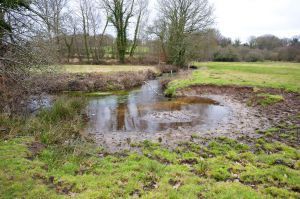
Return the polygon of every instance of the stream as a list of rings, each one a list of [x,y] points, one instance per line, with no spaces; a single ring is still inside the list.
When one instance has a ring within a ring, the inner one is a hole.
[[[87,109],[90,120],[87,131],[92,134],[110,134],[114,132],[124,133],[129,132],[142,132],[151,134],[172,129],[175,130],[179,128],[189,128],[195,126],[199,126],[199,128],[212,128],[230,112],[228,108],[209,98],[193,97],[186,97],[171,99],[163,96],[161,85],[159,80],[154,80],[146,83],[138,90],[131,91],[125,95],[114,95],[103,97],[96,97],[90,99]]]

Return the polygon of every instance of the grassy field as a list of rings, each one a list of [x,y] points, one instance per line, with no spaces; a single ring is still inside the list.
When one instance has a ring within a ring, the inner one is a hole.
[[[273,62],[251,63],[245,63],[241,62],[233,63],[208,62],[206,63],[193,63],[200,68],[194,72],[190,78],[182,80],[176,80],[170,83],[166,93],[170,95],[174,94],[177,89],[184,88],[193,85],[209,84],[222,85],[232,85],[247,86],[262,87],[281,88],[290,91],[296,92],[300,92],[300,63]]]
[[[145,66],[125,65],[61,65],[63,66],[58,66],[59,71],[69,73],[105,73],[124,72],[132,72],[149,70],[153,70],[154,72],[158,72],[156,68],[152,66]]]

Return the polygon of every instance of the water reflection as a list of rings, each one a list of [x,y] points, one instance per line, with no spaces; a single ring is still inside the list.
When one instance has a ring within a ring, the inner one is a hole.
[[[131,92],[125,96],[119,96],[115,95],[106,97],[91,99],[88,108],[88,114],[90,115],[91,119],[88,131],[94,133],[100,132],[105,133],[114,132],[118,131],[123,132],[138,132],[140,131],[152,133],[169,129],[176,129],[180,127],[201,126],[206,126],[208,127],[220,121],[228,112],[227,108],[219,105],[218,103],[210,99],[194,97],[188,97],[170,100],[162,95],[160,82],[155,80],[143,85],[140,90]]]

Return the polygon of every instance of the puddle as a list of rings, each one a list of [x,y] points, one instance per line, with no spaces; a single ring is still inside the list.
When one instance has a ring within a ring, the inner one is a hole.
[[[169,129],[188,128],[192,127],[203,128],[212,128],[230,113],[228,108],[209,98],[193,97],[186,97],[174,99],[170,99],[163,96],[161,86],[158,80],[153,81],[149,81],[138,90],[130,92],[128,95],[114,95],[103,97],[99,97],[91,98],[87,110],[90,117],[88,132],[94,134],[111,134],[114,132],[119,132],[123,134],[127,132],[134,132],[155,133],[162,132]]]

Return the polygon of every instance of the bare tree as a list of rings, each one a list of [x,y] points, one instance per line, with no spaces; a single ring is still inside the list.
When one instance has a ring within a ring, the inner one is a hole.
[[[161,20],[164,20],[167,27],[167,42],[168,54],[169,62],[178,66],[182,66],[186,65],[187,58],[187,45],[186,38],[190,36],[192,33],[203,30],[207,28],[213,24],[213,9],[207,0],[161,0],[159,10],[161,14]]]
[[[78,27],[77,23],[78,17],[75,15],[70,14],[66,14],[64,18],[63,23],[62,32],[65,46],[67,49],[67,61],[69,64],[71,57],[72,51],[74,51],[74,46],[76,42],[76,36],[78,31]],[[75,13],[72,11],[70,9],[68,13]]]
[[[90,9],[91,9],[89,0],[79,0],[80,12],[82,20],[83,39],[84,40],[85,52],[86,56],[88,60],[88,62],[90,61],[90,57],[89,42],[89,22],[90,24],[89,17]]]
[[[139,0],[138,3],[137,19],[135,27],[134,37],[133,39],[133,43],[130,50],[130,57],[133,57],[136,49],[137,47],[137,42],[143,18],[145,16],[147,9],[149,1],[147,0]]]
[[[158,19],[156,21],[155,19],[154,25],[148,27],[147,31],[150,35],[154,35],[158,38],[160,47],[159,50],[160,51],[159,56],[159,64],[166,61],[167,57],[166,43],[167,35],[167,28],[166,21]]]
[[[35,0],[32,2],[32,6],[36,13],[43,23],[41,26],[46,32],[51,42],[54,38],[54,42],[58,49],[58,53],[60,50],[59,48],[60,44],[60,40],[62,32],[62,27],[63,19],[65,14],[66,8],[69,2],[69,0]]]
[[[106,22],[102,31],[102,33],[100,36],[101,22],[101,10],[100,6],[93,1],[91,2],[90,3],[90,14],[89,12],[90,23],[89,23],[92,35],[92,41],[90,46],[90,50],[92,53],[94,62],[98,63],[102,57],[101,48],[101,41],[103,37],[102,35],[105,34],[106,29],[108,24],[108,22]]]
[[[44,39],[38,34],[34,30],[38,13],[35,9],[35,7],[25,1],[14,0],[16,1],[11,1],[6,5],[1,2],[0,5],[0,9],[4,16],[0,19],[1,24],[0,29],[1,27],[0,72],[0,108],[4,109],[5,108],[7,112],[14,113],[19,110],[31,94],[38,92],[38,88],[31,87],[30,82],[32,72],[42,69],[40,66],[49,65],[51,61],[51,52],[50,47]]]
[[[129,21],[133,16],[134,7],[135,3],[135,0],[103,0],[104,7],[108,15],[108,18],[115,28],[117,33],[117,46],[118,56],[120,63],[125,63],[125,57],[128,45],[127,30],[128,32]]]

